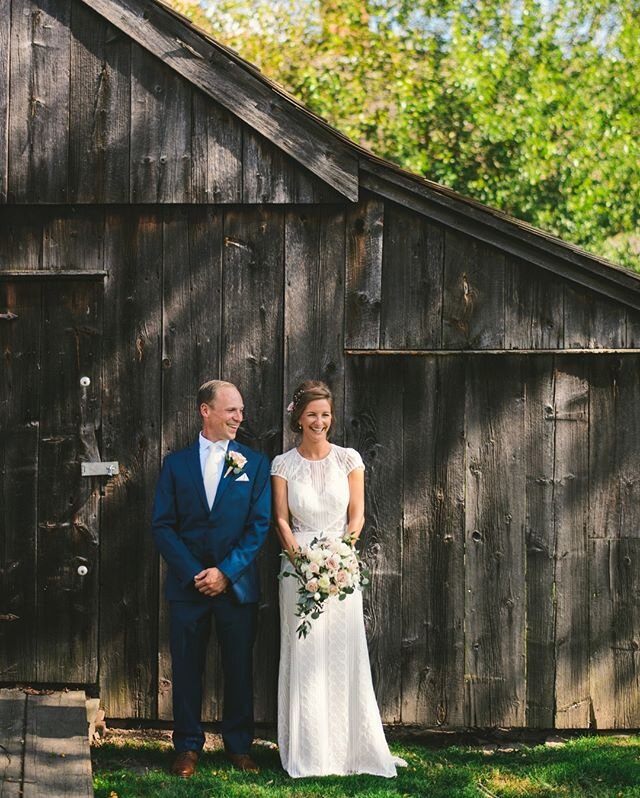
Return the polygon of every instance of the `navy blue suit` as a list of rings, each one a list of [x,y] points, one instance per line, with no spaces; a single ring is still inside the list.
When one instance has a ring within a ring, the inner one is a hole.
[[[226,750],[231,753],[246,753],[249,749],[253,735],[252,652],[255,637],[259,586],[256,557],[268,533],[271,509],[269,462],[265,456],[234,441],[229,441],[228,452],[239,451],[248,459],[240,474],[224,474],[228,468],[225,464],[211,511],[208,507],[200,462],[199,443],[166,456],[157,486],[152,521],[153,538],[168,567],[165,591],[170,603],[174,725],[173,740],[177,751],[200,751],[205,740],[200,723],[203,672],[212,614],[215,619],[221,652],[224,677],[224,704],[222,734]],[[230,584],[225,593],[214,597],[205,596],[194,587],[194,575],[214,565],[228,577]]]

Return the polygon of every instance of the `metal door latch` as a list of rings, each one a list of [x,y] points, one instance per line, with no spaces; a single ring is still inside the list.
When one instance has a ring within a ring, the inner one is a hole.
[[[104,476],[112,477],[117,475],[119,472],[119,461],[102,461],[100,462],[81,462],[81,473],[83,477]]]

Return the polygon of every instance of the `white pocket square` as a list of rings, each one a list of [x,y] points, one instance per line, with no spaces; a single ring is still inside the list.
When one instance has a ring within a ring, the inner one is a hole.
[[[247,474],[243,474],[238,477],[237,477],[235,481],[249,481],[249,476],[248,478]]]

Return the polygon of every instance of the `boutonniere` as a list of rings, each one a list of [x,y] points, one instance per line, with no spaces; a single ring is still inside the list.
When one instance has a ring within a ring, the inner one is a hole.
[[[227,468],[224,474],[224,479],[231,473],[237,475],[243,470],[247,462],[247,458],[239,452],[236,451],[226,452],[225,459],[225,464]]]

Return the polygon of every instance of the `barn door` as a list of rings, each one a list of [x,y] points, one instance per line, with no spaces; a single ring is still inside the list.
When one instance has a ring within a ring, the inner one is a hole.
[[[42,683],[93,683],[97,681],[97,642],[99,499],[100,479],[81,476],[81,461],[99,460],[98,441],[101,413],[102,282],[88,279],[40,278],[34,276],[0,280],[0,681],[34,681]]]

